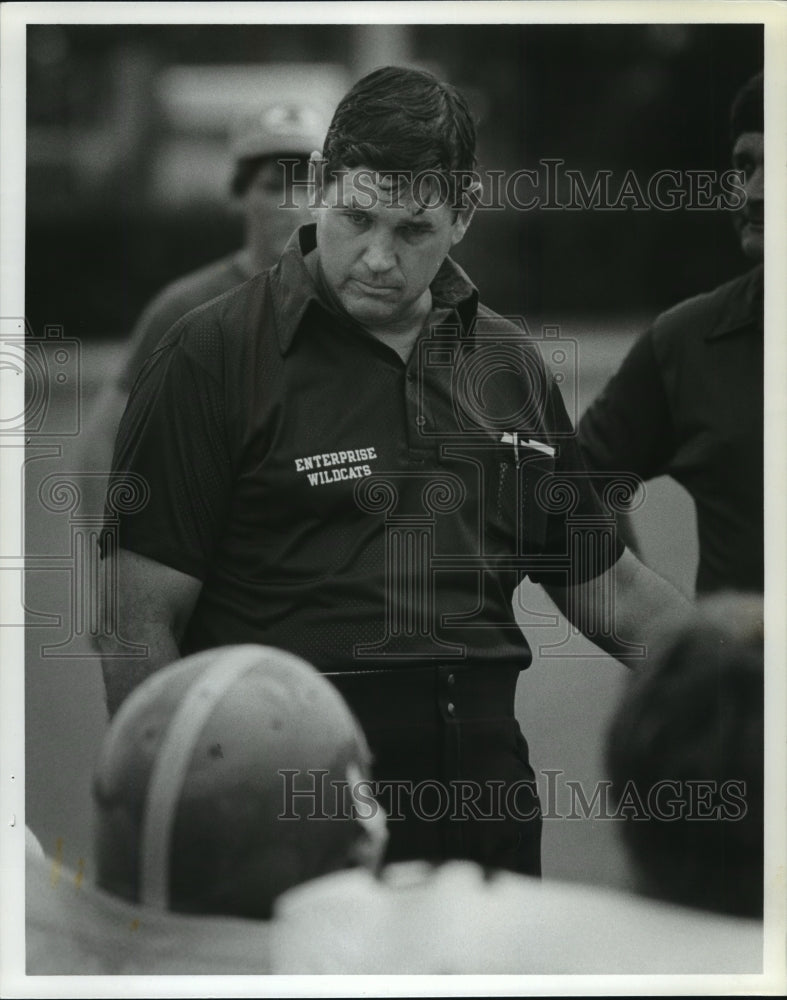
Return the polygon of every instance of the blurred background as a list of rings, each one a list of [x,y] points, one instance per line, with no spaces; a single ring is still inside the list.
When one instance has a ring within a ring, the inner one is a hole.
[[[227,208],[231,164],[227,152],[227,125],[240,104],[274,99],[284,80],[333,104],[358,77],[378,66],[392,63],[425,66],[467,93],[478,121],[480,169],[511,172],[557,157],[590,181],[597,170],[611,171],[618,185],[630,169],[644,182],[659,169],[723,171],[729,167],[728,110],[734,92],[762,64],[763,29],[756,25],[456,25],[329,25],[39,25],[27,27],[26,313],[34,334],[53,324],[79,343],[78,404],[84,414],[103,381],[112,376],[124,340],[149,298],[173,279],[240,246],[241,222]],[[727,213],[720,211],[507,211],[481,210],[455,256],[477,284],[485,302],[501,313],[525,316],[534,332],[547,323],[576,344],[576,383],[569,409],[576,418],[616,368],[626,349],[656,313],[688,296],[711,288],[745,269]],[[68,512],[43,505],[38,489],[47,477],[73,468],[74,436],[59,440],[58,454],[29,450],[26,475],[26,546],[45,561],[27,574],[26,755],[27,820],[47,852],[90,874],[90,776],[106,722],[99,668],[83,638],[70,639],[74,614],[73,525]],[[519,683],[517,709],[537,771],[558,770],[559,811],[570,811],[565,781],[580,781],[588,793],[604,776],[601,738],[627,672],[575,635],[557,651],[565,626],[549,622],[550,606],[539,590],[524,585],[517,604],[537,657]],[[672,482],[655,481],[635,517],[646,561],[690,594],[696,559],[692,506]],[[629,876],[610,820],[561,819],[544,824],[545,875],[626,886]],[[52,406],[72,403],[54,395]]]
[[[400,26],[363,25],[121,26],[28,26],[27,306],[31,323],[62,323],[73,337],[112,338],[128,331],[146,300],[171,278],[236,247],[240,223],[225,211],[230,170],[225,133],[233,105],[275,91],[278,77],[320,92],[328,102],[371,68],[391,62],[425,65],[469,94],[478,120],[481,169],[535,168],[541,158],[560,158],[590,179],[596,170],[612,170],[619,183],[630,168],[645,180],[660,168],[722,170],[728,167],[727,116],[731,96],[762,59],[762,29],[756,25]],[[740,265],[736,243],[723,212],[540,211],[481,212],[473,236],[456,253],[491,304],[504,313],[548,314],[550,318],[649,314],[735,273]]]

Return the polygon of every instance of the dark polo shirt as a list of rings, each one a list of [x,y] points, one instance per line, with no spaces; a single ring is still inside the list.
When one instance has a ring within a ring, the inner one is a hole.
[[[139,318],[129,338],[128,347],[128,357],[117,379],[119,385],[125,392],[129,392],[144,363],[174,323],[191,310],[209,301],[250,278],[253,272],[243,251],[238,251],[179,278],[160,291],[147,306]]]
[[[654,324],[633,347],[615,376],[585,414],[579,426],[581,448],[588,466],[605,472],[630,471],[646,480],[666,473],[684,486],[696,504],[700,558],[696,584],[698,593],[727,589],[761,591],[763,587],[763,270],[761,266],[709,293],[689,299],[658,317]]]
[[[583,467],[561,396],[538,351],[520,327],[479,306],[477,292],[457,265],[446,259],[432,286],[438,329],[427,323],[408,362],[326,304],[303,257],[314,249],[314,226],[296,233],[277,266],[192,312],[176,324],[139,373],[119,432],[114,467],[145,477],[151,494],[145,509],[120,516],[120,545],[204,582],[181,651],[233,643],[259,642],[291,650],[327,671],[362,670],[431,661],[526,667],[531,652],[512,614],[512,592],[526,574],[538,581],[566,584],[601,574],[618,558],[623,548],[598,527],[605,517]]]

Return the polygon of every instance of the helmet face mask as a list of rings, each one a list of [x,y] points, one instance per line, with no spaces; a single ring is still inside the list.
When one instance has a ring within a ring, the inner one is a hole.
[[[269,917],[274,899],[283,891],[305,880],[379,857],[384,836],[384,812],[365,803],[363,813],[355,802],[353,785],[370,777],[370,753],[361,729],[336,689],[312,667],[293,655],[261,646],[239,646],[201,652],[157,673],[131,695],[114,720],[103,749],[94,785],[97,806],[96,849],[99,886],[132,901],[181,912],[225,914],[259,919]]]

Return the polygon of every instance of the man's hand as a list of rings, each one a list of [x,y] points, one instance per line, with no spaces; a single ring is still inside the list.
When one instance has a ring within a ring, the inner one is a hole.
[[[545,590],[566,618],[594,643],[629,667],[635,667],[658,655],[663,647],[668,632],[693,616],[695,606],[669,583],[645,566],[630,551],[625,550],[617,563],[601,575],[583,583],[567,587],[545,586]]]
[[[108,634],[96,636],[96,645],[102,655],[102,668],[110,717],[114,715],[122,702],[135,687],[157,670],[177,660],[180,655],[178,645],[202,587],[200,580],[130,551],[120,549],[117,556],[118,606],[118,620]],[[147,657],[130,657],[119,651],[116,636],[148,647]]]

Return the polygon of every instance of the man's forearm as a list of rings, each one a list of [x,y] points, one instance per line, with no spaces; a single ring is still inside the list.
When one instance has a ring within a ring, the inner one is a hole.
[[[95,644],[102,657],[102,666],[110,716],[114,715],[121,703],[130,692],[151,674],[180,658],[179,645],[201,589],[201,581],[133,551],[121,548],[108,554],[106,571],[109,579],[118,580],[118,592],[111,606],[101,606],[101,621],[112,621],[113,627],[95,638]],[[147,649],[139,656],[127,656],[127,648],[118,641],[118,635]]]
[[[180,654],[174,635],[165,625],[147,624],[133,631],[134,641],[147,647],[147,654],[131,658],[120,650],[112,637],[97,637],[96,644],[102,656],[102,670],[109,714],[112,718],[126,697],[151,674],[177,660]]]
[[[627,550],[615,566],[597,578],[570,588],[546,587],[547,591],[563,614],[597,646],[629,667],[638,668],[659,655],[671,630],[692,617],[694,605],[671,584],[645,566]]]
[[[693,615],[693,604],[671,584],[637,560],[632,559],[617,567],[611,619],[614,626],[611,634],[598,644],[607,652],[629,667],[636,668],[655,661],[665,646],[669,633]],[[632,651],[632,645],[645,647],[639,654]]]

